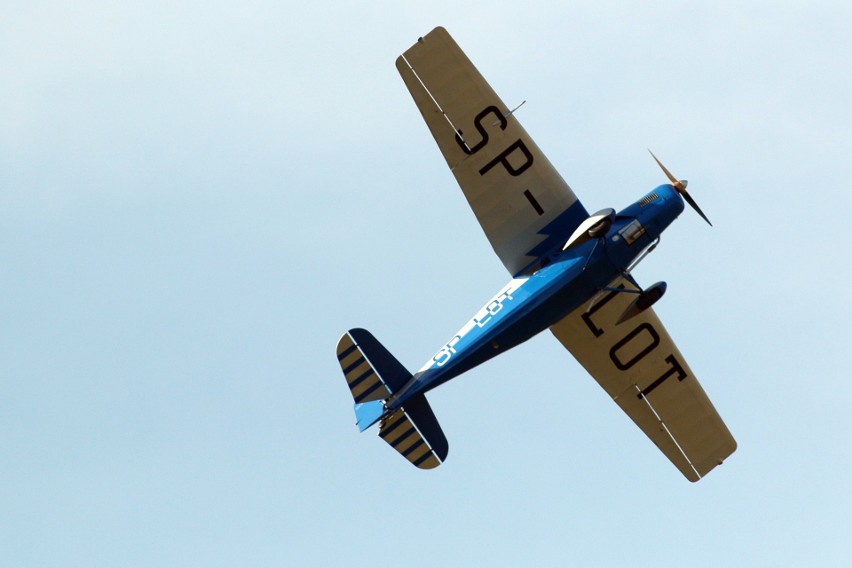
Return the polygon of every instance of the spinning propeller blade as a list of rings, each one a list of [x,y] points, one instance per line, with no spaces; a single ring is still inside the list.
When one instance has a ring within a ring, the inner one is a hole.
[[[707,217],[686,190],[688,184],[688,180],[677,180],[651,151],[648,150],[656,162],[666,175],[672,185],[676,190],[693,209],[712,227],[712,224]]]

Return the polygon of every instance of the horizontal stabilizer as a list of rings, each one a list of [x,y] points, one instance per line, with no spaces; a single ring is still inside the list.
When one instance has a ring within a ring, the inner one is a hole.
[[[405,458],[421,469],[430,469],[442,464],[448,453],[448,442],[424,395],[419,395],[403,403],[403,407],[386,414],[385,401],[396,391],[400,390],[412,376],[367,330],[353,329],[342,335],[337,346],[337,356],[355,403],[354,409],[359,430],[363,432],[375,423],[380,421],[379,435]]]
[[[353,398],[356,404],[370,401],[386,399],[396,390],[402,387],[411,375],[375,338],[370,332],[362,329],[352,329],[342,335],[337,346],[337,356]]]
[[[404,408],[398,410],[382,421],[379,434],[382,438],[404,457],[417,467],[423,469],[432,469],[439,465],[446,459],[448,452],[448,442],[424,395],[419,395],[407,403]]]

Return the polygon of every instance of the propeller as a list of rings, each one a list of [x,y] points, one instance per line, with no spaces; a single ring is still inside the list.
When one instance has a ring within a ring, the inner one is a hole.
[[[712,224],[707,217],[686,190],[688,184],[688,180],[677,180],[651,151],[648,150],[651,155],[659,166],[664,172],[674,188],[695,211],[712,227]]]

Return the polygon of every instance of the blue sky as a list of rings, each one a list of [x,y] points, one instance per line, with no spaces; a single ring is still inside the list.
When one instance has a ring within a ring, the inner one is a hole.
[[[0,564],[7,566],[337,566],[348,564],[538,566],[839,566],[852,561],[852,508],[850,434],[848,259],[852,130],[852,9],[844,2],[605,2],[583,3],[317,2],[302,6],[250,0],[241,2],[6,2],[0,8],[0,408]],[[436,390],[429,398],[450,442],[449,461],[433,472],[419,472],[369,432],[359,436],[333,346],[347,327],[368,327],[409,369],[418,367],[509,279],[481,232],[393,66],[395,57],[435,25],[445,25],[510,107],[527,100],[518,117],[589,210],[625,206],[665,180],[645,150],[650,147],[689,188],[715,227],[687,211],[635,274],[642,282],[668,281],[669,290],[656,309],[739,443],[739,451],[698,484],[688,484],[548,333]]]

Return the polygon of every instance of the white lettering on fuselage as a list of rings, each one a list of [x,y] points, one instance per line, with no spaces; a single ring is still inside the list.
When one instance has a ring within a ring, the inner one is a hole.
[[[420,371],[424,371],[434,366],[441,367],[447,364],[457,352],[456,346],[471,330],[484,328],[493,320],[495,316],[503,310],[506,304],[514,299],[513,294],[526,282],[528,278],[519,278],[511,281],[493,298],[475,314],[473,318],[462,327],[457,334],[440,349],[431,360],[427,362]]]

